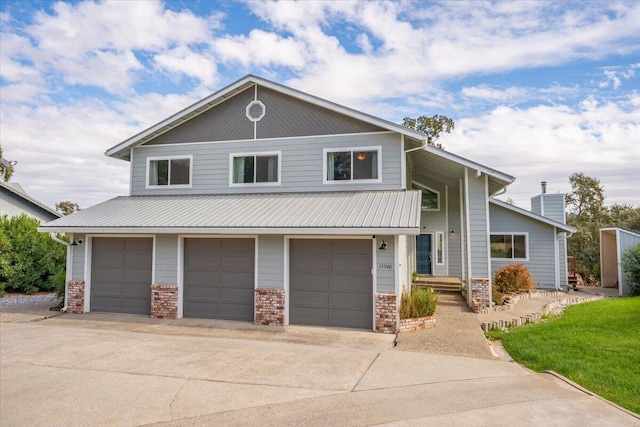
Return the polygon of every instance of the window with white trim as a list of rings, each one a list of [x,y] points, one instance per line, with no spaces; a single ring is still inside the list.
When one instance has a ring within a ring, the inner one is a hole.
[[[436,265],[444,265],[444,233],[442,232],[437,232],[435,233],[436,237]]]
[[[356,181],[361,182],[379,182],[381,178],[381,168],[380,157],[381,147],[364,147],[357,149],[350,149],[324,150],[325,164],[325,172],[324,183],[337,182],[352,182]]]
[[[164,158],[152,157],[147,159],[147,187],[184,187],[191,186],[191,170],[192,156],[184,157],[162,157]]]
[[[239,153],[230,155],[230,171],[231,175],[230,180],[230,185],[278,185],[280,182],[280,152],[273,152],[269,153]]]
[[[421,210],[426,211],[439,211],[440,209],[439,200],[440,202],[440,193],[437,191],[415,182],[412,182],[412,190],[419,190],[422,192],[421,205]]]
[[[517,259],[524,260],[528,259],[528,248],[527,235],[525,234],[509,233],[511,234],[491,234],[490,238],[491,258],[498,259]]]

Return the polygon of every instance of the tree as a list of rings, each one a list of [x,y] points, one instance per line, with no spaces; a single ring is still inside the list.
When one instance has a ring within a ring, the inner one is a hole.
[[[14,172],[14,166],[18,163],[15,161],[10,161],[4,158],[2,148],[0,145],[0,179],[6,182],[9,181]]]
[[[621,262],[623,269],[628,275],[631,286],[631,295],[635,296],[640,295],[640,242],[634,246],[627,249],[622,255]]]
[[[65,279],[64,275],[66,251],[65,246],[53,241],[48,234],[38,233],[37,228],[40,224],[38,220],[23,214],[22,215],[9,218],[7,215],[0,217],[0,295],[4,294],[5,290],[11,292],[22,292],[30,294],[40,291],[48,291],[55,290],[61,279],[63,283]]]
[[[587,283],[598,283],[600,275],[599,234],[600,227],[608,222],[608,213],[604,203],[605,199],[604,190],[598,179],[587,176],[582,172],[572,174],[569,178],[572,190],[566,197],[566,201],[569,212],[567,218],[567,223],[576,228],[576,232],[568,239],[568,253],[576,258],[578,272]]]
[[[633,230],[640,231],[640,207],[636,207],[628,204],[614,204],[608,207],[608,219],[609,225],[618,226],[628,228]]]
[[[435,115],[431,117],[421,116],[415,119],[407,117],[403,119],[402,125],[416,131],[424,133],[427,137],[427,143],[442,149],[443,148],[442,144],[434,142],[439,138],[443,132],[450,133],[453,128],[454,130],[454,121],[446,116],[440,115]]]
[[[80,208],[78,204],[70,201],[61,201],[60,203],[56,203],[55,206],[56,211],[66,216],[80,210]]]

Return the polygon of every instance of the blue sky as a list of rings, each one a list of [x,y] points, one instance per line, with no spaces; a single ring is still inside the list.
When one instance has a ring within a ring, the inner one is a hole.
[[[601,179],[609,203],[640,203],[640,1],[541,2],[529,1],[505,2],[269,2],[160,1],[64,2],[2,0],[0,4],[0,141],[6,158],[18,161],[13,181],[20,183],[32,196],[50,205],[69,199],[85,207],[128,192],[128,163],[104,157],[105,150],[203,97],[249,73],[260,76],[397,123],[407,116],[444,114],[455,120],[455,130],[440,139],[447,150],[517,177],[505,195],[526,209],[544,179],[551,192],[569,192],[568,176],[577,171]]]

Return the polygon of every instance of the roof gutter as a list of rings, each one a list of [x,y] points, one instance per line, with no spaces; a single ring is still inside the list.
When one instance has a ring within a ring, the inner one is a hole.
[[[67,308],[68,294],[68,285],[71,280],[72,250],[71,244],[59,238],[53,231],[50,235],[51,239],[57,242],[66,246],[67,248],[65,279],[64,304],[62,308],[61,307],[61,312],[66,312],[68,307]]]

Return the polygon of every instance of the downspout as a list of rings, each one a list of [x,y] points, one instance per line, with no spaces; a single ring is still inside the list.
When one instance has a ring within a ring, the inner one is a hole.
[[[64,304],[62,308],[61,307],[61,312],[67,312],[68,289],[68,285],[71,280],[72,252],[71,244],[61,239],[54,233],[50,233],[50,237],[55,241],[66,246],[67,246],[66,268],[65,283],[64,300]]]
[[[427,143],[427,139],[425,139],[424,138],[423,143],[421,146],[406,150],[405,149],[405,154],[411,152],[424,149],[426,147]]]

